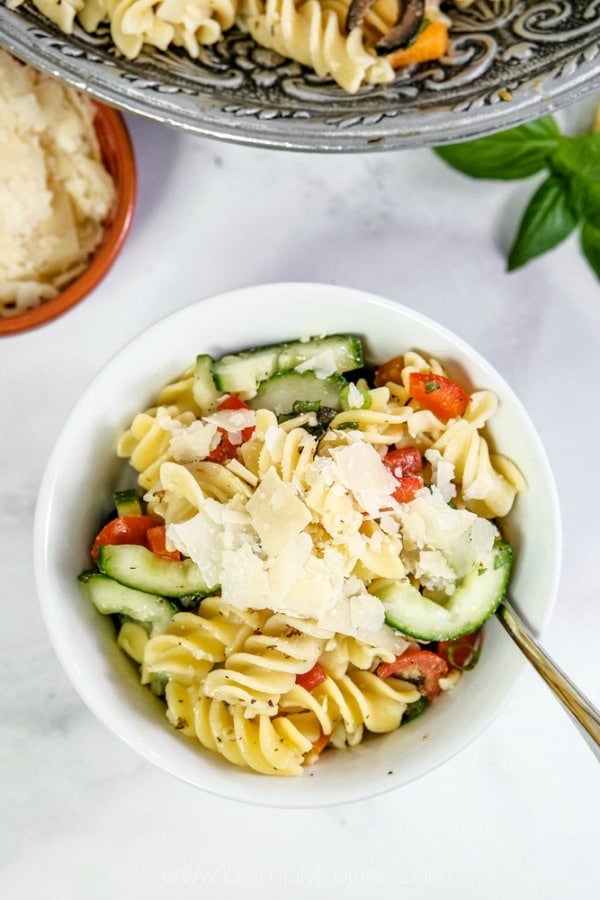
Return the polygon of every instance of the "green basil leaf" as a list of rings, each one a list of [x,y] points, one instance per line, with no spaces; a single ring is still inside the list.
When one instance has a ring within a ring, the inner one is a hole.
[[[557,124],[553,117],[547,116],[529,123],[489,136],[453,145],[442,146],[435,148],[436,154],[452,167],[472,177],[508,180],[527,177],[545,168],[549,157],[553,154],[564,139],[561,135]]]
[[[556,174],[570,176],[575,174],[584,179],[592,181],[600,181],[600,133],[593,133],[576,137],[563,137],[549,158],[548,163],[550,170]]]
[[[566,175],[559,176],[562,180],[569,197],[571,208],[577,213],[580,218],[588,221],[600,228],[600,180],[593,180],[573,173],[570,177]]]
[[[600,228],[589,222],[584,222],[581,229],[580,240],[583,253],[597,276],[600,280]]]
[[[514,242],[509,254],[507,270],[511,271],[523,265],[532,259],[558,245],[574,230],[579,219],[572,209],[563,182],[555,176],[549,176],[540,186],[531,199],[524,213]]]

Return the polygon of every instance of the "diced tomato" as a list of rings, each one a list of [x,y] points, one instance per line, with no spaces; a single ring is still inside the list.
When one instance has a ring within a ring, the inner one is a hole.
[[[439,656],[447,662],[450,667],[461,669],[466,669],[474,667],[478,660],[481,641],[481,629],[470,634],[464,635],[453,640],[437,642],[437,652]]]
[[[236,457],[239,445],[233,444],[229,438],[228,433],[225,429],[219,428],[218,430],[220,437],[219,443],[210,453],[207,458],[209,461],[223,464]],[[217,408],[219,411],[224,410],[230,410],[249,409],[248,405],[236,395],[230,394],[223,398],[218,404]],[[248,441],[252,435],[254,426],[242,429],[241,433],[242,443]]]
[[[414,681],[423,695],[430,701],[438,696],[441,690],[439,686],[439,679],[445,676],[448,672],[448,663],[434,652],[427,650],[407,650],[390,663],[381,663],[375,672],[378,676],[385,679],[391,676],[398,676],[410,681]]]
[[[414,372],[409,375],[409,389],[411,397],[422,406],[434,413],[437,418],[444,422],[463,415],[469,402],[469,396],[462,387],[445,376],[430,372],[426,373]]]
[[[208,461],[215,462],[223,464],[236,457],[238,446],[231,443],[229,439],[227,431],[223,429],[218,429],[220,436],[220,440],[216,447],[211,451],[207,458]]]
[[[417,491],[424,487],[424,483],[422,477],[410,475],[402,477],[398,479],[398,486],[392,496],[400,503],[408,503],[414,499]]]
[[[166,546],[166,525],[156,525],[148,529],[146,536],[148,548],[154,553],[165,558],[177,560],[181,560],[181,553],[177,550],[168,550]]]
[[[402,371],[404,367],[404,357],[400,355],[389,360],[376,369],[374,377],[374,383],[376,387],[384,386],[389,382],[397,384],[402,384]]]
[[[296,675],[296,683],[308,691],[311,691],[325,680],[327,676],[325,670],[321,664],[317,662],[311,669],[304,673],[300,673]]]
[[[97,561],[99,546],[123,544],[136,544],[147,546],[147,533],[150,528],[161,524],[160,520],[148,515],[134,515],[117,517],[106,524],[95,538],[91,551],[93,559]]]
[[[393,495],[396,500],[401,503],[409,502],[414,499],[416,492],[422,488],[424,483],[422,478],[416,474],[422,470],[422,458],[418,448],[411,446],[389,451],[383,459],[383,463],[398,482],[398,486]]]
[[[390,450],[383,459],[384,464],[394,476],[399,478],[406,475],[414,475],[422,470],[423,464],[421,454],[418,448],[414,446],[408,446]]]
[[[222,398],[217,405],[217,409],[220,410],[248,409],[248,405],[237,396],[233,394],[229,394]]]

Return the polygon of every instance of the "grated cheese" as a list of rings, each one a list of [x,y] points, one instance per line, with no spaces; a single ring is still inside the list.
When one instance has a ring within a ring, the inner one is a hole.
[[[98,141],[93,125],[94,107],[86,97],[13,58],[0,49],[0,314],[5,316],[18,314],[54,296],[83,270],[90,256],[102,239],[102,224],[114,204],[115,187],[102,162]]]

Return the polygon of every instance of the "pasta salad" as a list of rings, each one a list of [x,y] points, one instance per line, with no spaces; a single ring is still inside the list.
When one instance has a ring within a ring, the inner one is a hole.
[[[82,589],[99,611],[115,618],[117,643],[139,669],[141,682],[163,699],[171,726],[236,765],[269,775],[298,775],[328,749],[354,746],[374,735],[393,731],[419,715],[478,661],[482,625],[501,601],[510,576],[512,551],[497,527],[526,483],[514,462],[490,449],[484,428],[498,407],[495,393],[484,389],[470,393],[448,376],[440,362],[411,350],[376,367],[364,366],[362,341],[355,335],[331,335],[253,349],[215,359],[201,354],[182,377],[161,389],[153,406],[137,414],[118,440],[117,453],[136,472],[137,488],[115,493],[115,511],[98,533],[91,549],[94,566],[78,576]]]
[[[441,8],[443,0],[153,0],[33,0],[34,5],[65,33],[72,34],[76,24],[91,34],[107,23],[116,48],[128,59],[136,59],[147,45],[164,51],[175,46],[194,59],[200,56],[202,47],[215,44],[235,26],[250,35],[258,45],[275,51],[280,55],[309,67],[322,77],[331,78],[349,93],[355,93],[362,84],[386,84],[393,80],[398,69],[441,58],[448,51],[450,19]],[[452,0],[452,6],[464,8],[475,0]],[[6,0],[9,7],[19,7],[25,0]]]

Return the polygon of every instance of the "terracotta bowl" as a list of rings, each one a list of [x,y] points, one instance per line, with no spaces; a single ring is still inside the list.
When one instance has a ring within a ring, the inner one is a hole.
[[[53,298],[43,302],[37,307],[15,316],[0,317],[0,336],[21,332],[48,323],[65,312],[86,297],[100,282],[110,269],[122,247],[130,227],[135,206],[137,178],[134,153],[127,127],[121,115],[116,110],[95,102],[96,112],[94,123],[105,165],[115,181],[116,191],[116,205],[105,223],[104,237],[85,270],[72,282]]]

